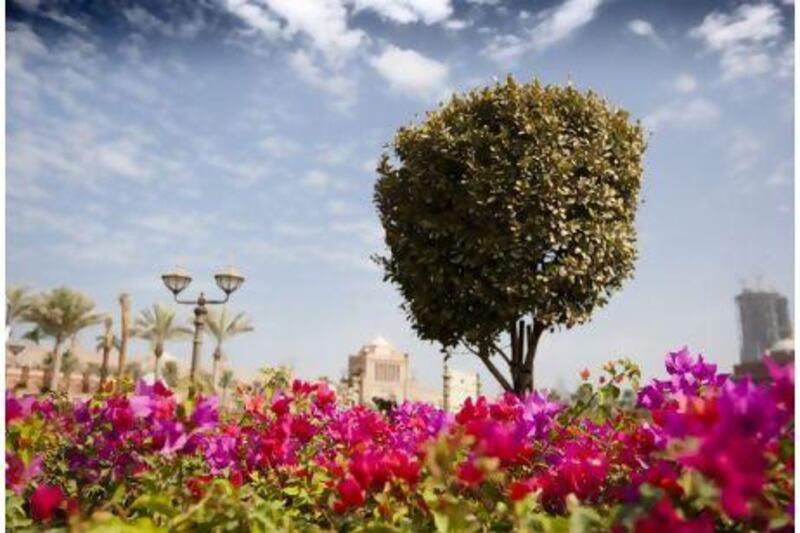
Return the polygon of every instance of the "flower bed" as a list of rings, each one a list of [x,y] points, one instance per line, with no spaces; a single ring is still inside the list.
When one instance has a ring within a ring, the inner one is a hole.
[[[586,378],[571,401],[561,402],[538,393],[522,398],[507,395],[495,400],[468,401],[455,416],[425,404],[404,404],[386,413],[360,407],[342,408],[327,385],[295,381],[290,389],[237,395],[237,407],[220,414],[215,396],[179,402],[164,386],[140,383],[128,394],[106,394],[75,404],[62,399],[6,396],[6,519],[8,528],[68,525],[90,532],[113,526],[117,531],[243,529],[258,531],[338,530],[343,531],[547,531],[551,530],[686,531],[791,529],[793,525],[793,368],[769,363],[772,381],[763,386],[717,374],[716,367],[682,350],[666,357],[667,378],[640,386],[638,367],[625,360],[607,364],[596,381]]]

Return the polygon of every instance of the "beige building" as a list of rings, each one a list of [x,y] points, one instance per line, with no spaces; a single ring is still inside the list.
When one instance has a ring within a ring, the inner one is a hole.
[[[416,381],[411,374],[408,354],[399,351],[381,336],[361,347],[356,353],[349,356],[347,375],[339,389],[339,397],[346,402],[373,406],[375,398],[397,402],[410,401],[421,401],[431,403],[438,406],[442,405],[442,393],[426,387]]]
[[[445,365],[444,374],[444,393],[446,398],[444,402],[444,408],[454,413],[460,409],[469,397],[474,399],[481,394],[480,376],[476,373],[470,373],[452,369]]]

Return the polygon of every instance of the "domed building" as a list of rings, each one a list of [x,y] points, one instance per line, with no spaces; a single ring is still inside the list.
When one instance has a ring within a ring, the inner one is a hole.
[[[347,376],[340,387],[339,396],[344,399],[349,398],[350,402],[365,405],[375,405],[375,399],[400,403],[404,401],[422,401],[442,407],[442,393],[426,387],[415,380],[410,373],[409,354],[399,351],[380,335],[361,347],[356,353],[349,356],[348,363]]]

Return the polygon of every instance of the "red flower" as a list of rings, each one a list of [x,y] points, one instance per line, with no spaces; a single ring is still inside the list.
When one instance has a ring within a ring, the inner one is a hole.
[[[203,475],[190,478],[186,482],[186,486],[192,497],[197,501],[203,497],[205,492],[205,488],[214,477],[210,475]]]
[[[307,443],[316,433],[316,427],[309,421],[307,417],[296,417],[292,419],[291,426],[291,433],[303,444]]]
[[[322,383],[317,386],[316,395],[314,401],[315,405],[321,409],[335,402],[335,392],[329,387],[325,384]]]
[[[658,533],[666,531],[678,533],[711,533],[714,531],[713,522],[708,516],[701,516],[695,519],[685,520],[678,515],[674,507],[668,498],[662,498],[650,511],[648,516],[642,518],[637,521],[634,527],[635,533]]]
[[[66,508],[68,516],[74,516],[80,513],[80,507],[78,499],[74,497],[71,497],[66,500]]]
[[[289,412],[290,406],[292,401],[290,397],[283,396],[273,401],[271,408],[276,415],[281,416]]]
[[[347,476],[338,483],[336,488],[340,499],[334,505],[334,510],[339,513],[347,511],[348,509],[361,506],[365,502],[366,496],[364,489],[361,486],[352,476]]]
[[[237,488],[241,486],[243,482],[243,474],[239,471],[235,471],[230,475],[229,479],[232,485]]]
[[[39,485],[32,494],[30,500],[30,506],[32,515],[37,521],[46,522],[50,521],[57,510],[64,500],[64,495],[62,490],[59,486],[51,485]]]
[[[480,484],[483,480],[483,472],[471,461],[467,461],[459,467],[457,474],[460,481],[469,486],[474,486]]]
[[[509,488],[509,496],[512,501],[518,501],[524,499],[529,494],[535,490],[535,484],[533,479],[523,481],[516,481],[511,484]]]

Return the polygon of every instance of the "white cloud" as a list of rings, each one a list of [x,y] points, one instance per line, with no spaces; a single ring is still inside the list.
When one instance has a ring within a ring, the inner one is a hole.
[[[259,144],[264,150],[271,155],[277,157],[286,157],[295,154],[300,151],[300,145],[291,139],[274,134],[266,136]]]
[[[668,104],[657,109],[645,117],[643,121],[647,128],[654,131],[668,127],[689,127],[703,124],[716,120],[720,114],[719,110],[716,105],[709,101],[701,98],[695,98],[687,101],[679,101]]]
[[[370,158],[363,161],[361,165],[361,169],[369,173],[374,173],[378,165],[378,160],[374,158]]]
[[[43,10],[43,4],[42,0],[14,0],[18,6],[27,11],[35,14],[40,17],[46,18],[73,30],[79,32],[88,32],[88,28],[82,21],[58,11],[53,5],[49,6]]]
[[[666,48],[666,44],[660,37],[650,22],[640,19],[634,19],[629,22],[627,28],[634,34],[647,39],[662,48]]]
[[[330,59],[336,61],[357,48],[362,42],[365,36],[364,32],[348,28],[347,21],[348,14],[344,5],[338,0],[306,0],[301,2],[294,0],[265,0],[267,5],[276,13],[286,21],[284,32],[291,36],[297,33],[307,34],[316,48]]]
[[[440,96],[445,91],[449,76],[449,67],[445,64],[425,56],[411,49],[403,49],[390,45],[370,61],[371,64],[383,78],[387,80],[393,89],[402,93],[426,99]]]
[[[379,223],[374,219],[363,219],[361,220],[342,222],[335,222],[330,225],[330,229],[334,232],[351,235],[355,237],[366,244],[375,246],[381,243],[384,234],[383,230]]]
[[[769,3],[741,4],[732,13],[713,12],[707,15],[699,25],[691,29],[690,36],[703,41],[707,49],[720,54],[720,63],[723,73],[723,79],[730,80],[745,77],[762,75],[773,72],[780,76],[781,68],[780,59],[773,57],[773,51],[783,33],[782,15],[778,8]]]
[[[674,86],[677,91],[683,93],[689,93],[693,92],[698,88],[698,84],[695,78],[689,74],[683,73],[676,78],[674,82]]]
[[[401,24],[421,22],[429,25],[446,20],[453,12],[450,0],[354,0],[355,12],[367,9],[373,10],[382,17]]]
[[[472,26],[472,21],[463,19],[450,19],[443,22],[444,29],[455,31],[459,31],[467,28]]]
[[[351,205],[346,202],[339,200],[332,200],[327,203],[326,208],[329,213],[333,215],[338,216],[348,215],[352,213],[353,209]]]
[[[349,141],[332,144],[326,143],[322,143],[315,146],[315,159],[322,164],[329,166],[334,166],[341,165],[349,160],[356,150],[356,143]]]
[[[182,20],[177,20],[168,22],[161,19],[139,6],[134,6],[121,10],[124,16],[130,24],[140,31],[145,32],[156,32],[170,37],[187,38],[195,37],[204,27],[204,20],[195,13],[192,19]]]
[[[603,0],[565,0],[559,5],[551,9],[546,10],[536,16],[537,24],[522,36],[510,34],[497,36],[484,49],[483,54],[499,62],[513,61],[523,54],[530,51],[541,52],[554,45],[566,39],[594,19]]]
[[[769,187],[780,187],[793,185],[794,177],[794,167],[792,161],[785,161],[779,165],[777,169],[770,175],[766,182]]]
[[[792,78],[794,74],[794,57],[795,51],[794,40],[786,44],[783,51],[777,59],[777,68],[775,72],[776,76],[780,78]]]
[[[323,171],[315,169],[308,172],[302,180],[303,185],[316,189],[324,189],[330,186],[333,180],[330,175]]]
[[[248,187],[256,184],[263,180],[268,174],[262,161],[244,161],[240,159],[233,159],[222,153],[214,153],[204,158],[206,162],[221,171],[223,176],[232,180],[233,183],[240,187]]]
[[[333,72],[325,72],[322,68],[315,64],[311,57],[307,52],[299,50],[289,56],[290,65],[303,81],[312,86],[327,92],[335,97],[336,106],[340,111],[345,111],[352,107],[356,99],[356,87],[354,82],[342,74]]]
[[[190,239],[203,234],[207,234],[219,221],[218,216],[213,213],[153,212],[136,217],[133,221],[133,225],[143,229],[154,235],[172,238]]]
[[[348,12],[343,2],[339,0],[226,0],[225,7],[251,28],[271,40],[280,37],[291,39],[299,35],[308,38],[315,49],[322,54],[333,64],[338,64],[364,42],[366,35],[362,30],[348,28]]]
[[[764,3],[760,4],[742,4],[731,14],[713,12],[706,16],[701,24],[690,31],[693,36],[703,39],[709,47],[719,50],[744,43],[754,43],[767,41],[779,36],[782,32],[781,16],[779,10],[771,4]]]
[[[728,157],[733,175],[742,175],[747,173],[754,169],[762,155],[764,147],[759,139],[751,132],[745,129],[737,129],[732,132],[728,145]]]
[[[268,10],[267,6],[257,2],[251,2],[247,0],[225,0],[224,5],[231,13],[235,15],[256,32],[269,39],[274,39],[280,35],[280,24],[276,17]]]

